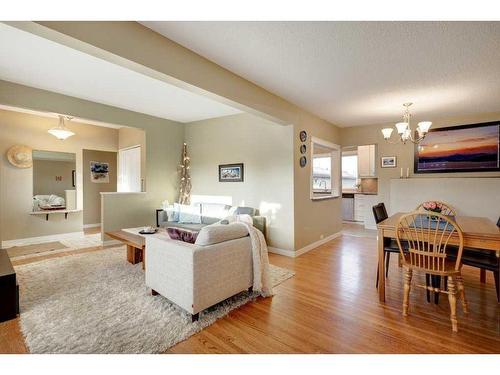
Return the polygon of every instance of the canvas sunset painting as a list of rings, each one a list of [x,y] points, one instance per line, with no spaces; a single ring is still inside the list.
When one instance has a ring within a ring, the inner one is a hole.
[[[415,156],[415,173],[452,172],[481,171],[493,171],[500,170],[499,152],[500,138],[500,123],[486,123],[488,124],[469,125],[439,129],[428,133],[425,139],[416,147]]]

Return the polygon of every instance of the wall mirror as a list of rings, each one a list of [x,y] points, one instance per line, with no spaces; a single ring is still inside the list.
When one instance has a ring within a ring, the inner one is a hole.
[[[34,150],[33,153],[33,211],[76,210],[76,156],[74,153]]]
[[[312,136],[311,141],[311,175],[310,196],[312,200],[325,199],[339,197],[341,185],[340,179],[341,159],[341,151],[340,146]]]

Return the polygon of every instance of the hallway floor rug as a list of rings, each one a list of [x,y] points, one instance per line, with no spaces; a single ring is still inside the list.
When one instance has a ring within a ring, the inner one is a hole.
[[[141,264],[132,265],[126,261],[126,250],[123,245],[111,249],[50,259],[15,267],[20,287],[20,303],[21,309],[20,324],[28,349],[32,353],[160,353],[207,327],[233,310],[255,299],[255,295],[243,292],[201,313],[199,321],[192,324],[190,315],[184,312],[175,305],[159,295],[153,297],[144,282],[144,275]],[[271,278],[275,286],[295,275],[292,271],[271,265]]]

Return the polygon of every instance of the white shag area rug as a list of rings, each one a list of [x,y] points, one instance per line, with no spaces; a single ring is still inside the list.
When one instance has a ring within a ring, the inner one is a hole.
[[[132,265],[126,261],[126,250],[124,246],[88,253],[61,257],[15,267],[20,287],[20,303],[21,309],[20,322],[21,330],[25,337],[27,347],[31,353],[160,353],[208,326],[234,309],[254,299],[255,295],[243,292],[201,313],[199,321],[192,324],[190,315],[160,295],[152,296],[144,281],[144,274],[141,264]],[[271,265],[271,278],[275,286],[294,275],[292,271]]]

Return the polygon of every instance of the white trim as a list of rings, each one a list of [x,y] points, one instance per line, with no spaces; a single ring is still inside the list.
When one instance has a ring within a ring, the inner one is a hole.
[[[295,257],[297,257],[318,247],[324,244],[325,243],[337,238],[342,235],[342,232],[340,231],[322,239],[308,245],[300,249],[295,252]]]
[[[142,144],[137,144],[135,145],[130,146],[123,148],[121,148],[117,151],[124,151],[135,148],[139,147],[140,149],[141,145]]]
[[[75,236],[80,236],[83,238],[85,235],[83,231],[79,232],[74,232],[57,234],[19,239],[12,240],[2,241],[2,248],[7,248],[15,246],[22,246],[41,243],[47,242],[58,241],[64,239],[74,239]]]
[[[331,235],[327,237],[310,244],[296,251],[289,250],[278,248],[268,246],[268,252],[295,258],[300,256],[307,252],[308,252],[324,244],[325,243],[330,241],[341,236],[342,232],[341,231]]]
[[[272,253],[289,257],[295,257],[295,251],[291,250],[284,249],[273,247],[268,246],[268,250],[271,254]]]
[[[91,228],[100,227],[101,225],[101,223],[97,223],[93,224],[84,224],[83,227],[84,229]]]

